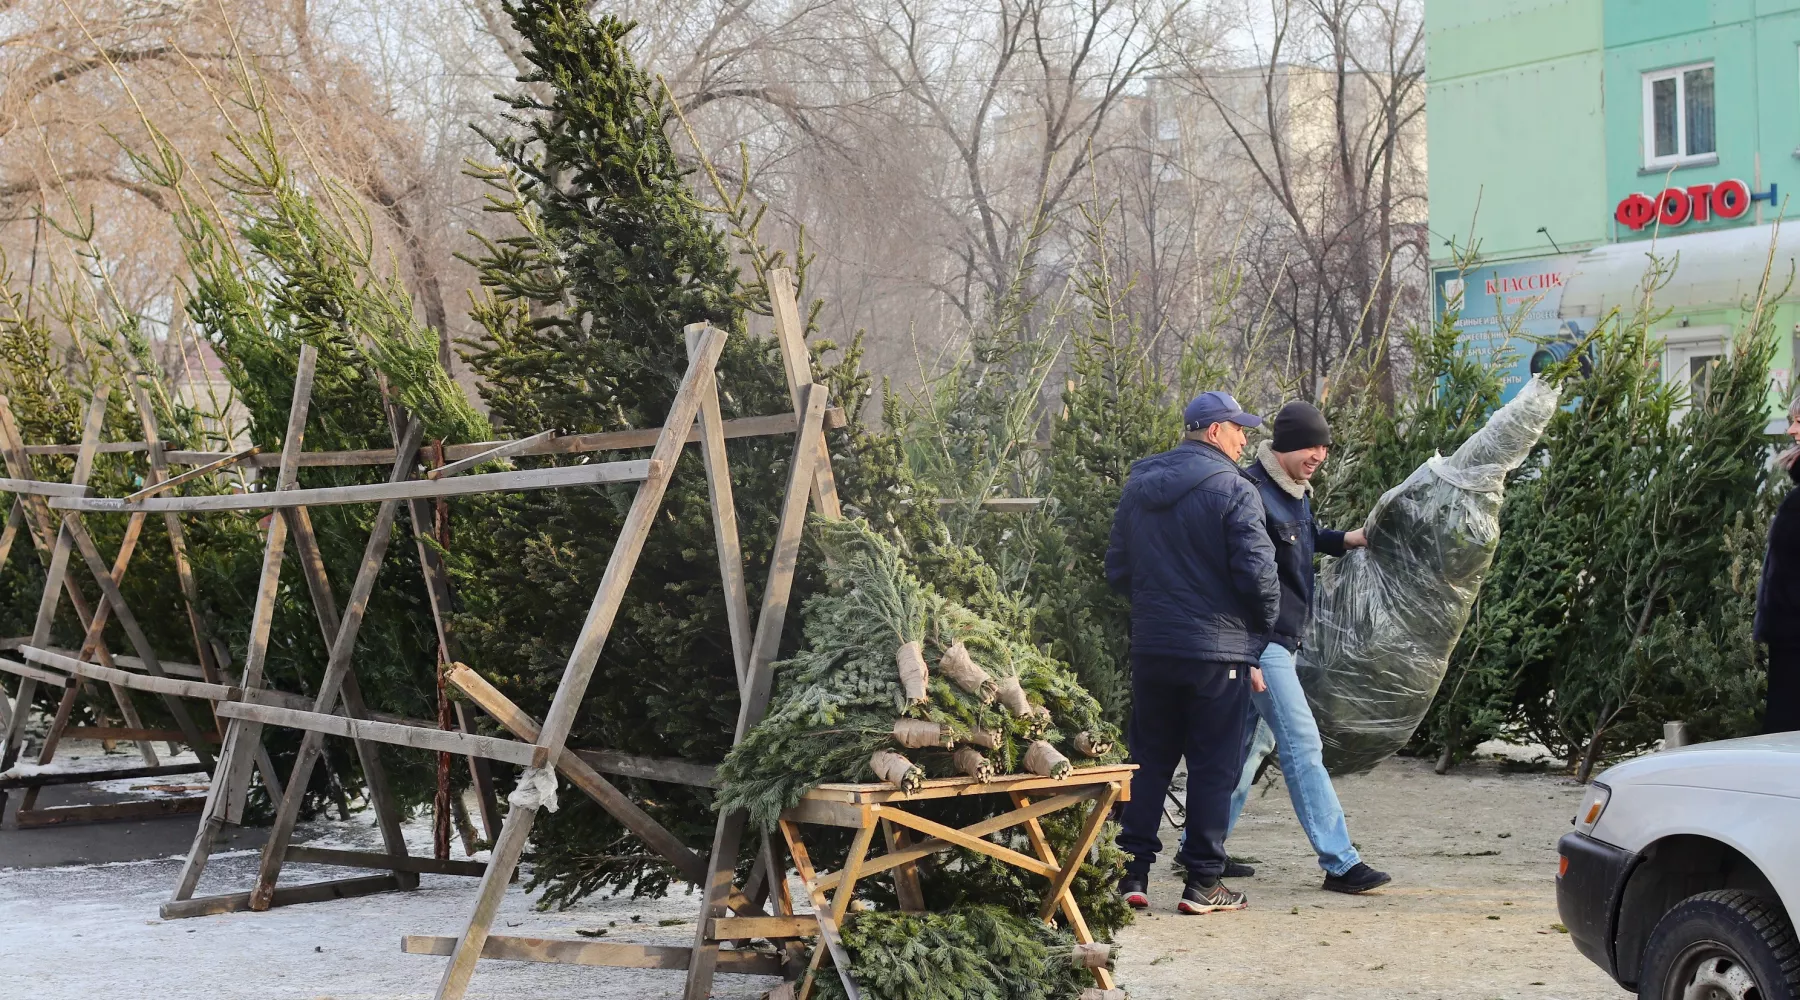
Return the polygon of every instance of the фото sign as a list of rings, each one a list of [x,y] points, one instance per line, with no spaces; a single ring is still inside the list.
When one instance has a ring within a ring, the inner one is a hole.
[[[1498,354],[1508,355],[1501,371],[1503,386],[1502,402],[1510,401],[1536,370],[1567,355],[1592,326],[1592,319],[1560,319],[1557,314],[1565,281],[1572,274],[1581,255],[1571,254],[1481,266],[1461,275],[1454,269],[1439,270],[1434,276],[1434,308],[1437,316],[1461,303],[1456,325],[1460,342],[1473,361],[1491,365]]]
[[[1767,191],[1752,193],[1744,181],[1737,179],[1667,188],[1654,197],[1640,192],[1629,194],[1616,205],[1614,220],[1635,232],[1654,224],[1667,228],[1679,227],[1690,222],[1706,222],[1712,219],[1736,219],[1746,214],[1754,201],[1775,202],[1777,186],[1771,183]]]

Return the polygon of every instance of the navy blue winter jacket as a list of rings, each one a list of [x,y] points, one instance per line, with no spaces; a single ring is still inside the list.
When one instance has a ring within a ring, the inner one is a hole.
[[[1274,553],[1257,490],[1222,452],[1208,444],[1185,439],[1177,448],[1134,462],[1115,517],[1105,564],[1110,586],[1131,598],[1132,656],[1154,656],[1254,665],[1277,618],[1281,597]]]
[[[1256,486],[1265,509],[1268,534],[1275,547],[1281,594],[1280,613],[1267,638],[1292,651],[1299,649],[1308,627],[1313,608],[1315,580],[1314,553],[1318,552],[1341,557],[1345,553],[1344,532],[1319,528],[1314,520],[1308,492],[1284,473],[1278,476],[1268,466],[1276,461],[1263,449],[1245,474]]]

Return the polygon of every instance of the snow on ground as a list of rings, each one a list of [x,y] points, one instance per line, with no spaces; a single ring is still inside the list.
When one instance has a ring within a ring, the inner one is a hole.
[[[403,934],[458,935],[472,910],[476,879],[423,875],[419,890],[166,922],[156,915],[176,880],[181,859],[172,858],[74,867],[0,870],[0,997],[30,997],[34,1000],[214,1000],[253,996],[263,1000],[391,1000],[432,997],[447,959],[399,952]],[[605,930],[604,940],[673,945],[691,944],[698,898],[679,892],[664,900],[588,899],[566,911],[538,912],[525,891],[510,888],[493,929],[497,934],[578,939],[577,931]],[[676,997],[682,992],[681,972],[607,969],[506,962],[482,962],[469,993],[470,998],[590,998],[594,1000]],[[201,893],[241,891],[252,883],[259,856],[254,850],[215,855],[202,882]],[[355,817],[349,822],[313,824],[302,831],[309,844],[368,849],[379,844],[379,835]],[[720,975],[715,997],[754,1000],[776,982],[761,977]],[[290,864],[283,869],[283,885],[360,874],[354,869]],[[407,826],[408,845],[417,853],[430,854],[430,825],[416,822]]]

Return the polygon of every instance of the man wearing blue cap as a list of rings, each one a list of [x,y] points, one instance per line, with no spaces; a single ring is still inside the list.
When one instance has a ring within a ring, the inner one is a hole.
[[[1128,739],[1138,770],[1123,815],[1119,846],[1130,858],[1119,891],[1133,907],[1148,907],[1147,880],[1159,848],[1162,804],[1177,764],[1185,755],[1188,770],[1186,836],[1177,858],[1189,874],[1178,911],[1200,913],[1245,908],[1248,897],[1222,883],[1231,800],[1241,766],[1250,690],[1263,687],[1257,661],[1280,612],[1281,598],[1275,550],[1268,534],[1262,499],[1236,463],[1246,444],[1245,428],[1262,424],[1227,393],[1215,391],[1198,395],[1184,410],[1185,438],[1175,449],[1140,460],[1133,465],[1115,517],[1106,562],[1109,585],[1130,596],[1133,703]]]

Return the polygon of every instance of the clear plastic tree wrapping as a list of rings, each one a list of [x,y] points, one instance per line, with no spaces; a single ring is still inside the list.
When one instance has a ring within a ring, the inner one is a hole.
[[[1316,612],[1299,660],[1300,674],[1321,733],[1327,766],[1336,775],[1366,771],[1405,745],[1425,715],[1446,672],[1448,660],[1473,607],[1498,542],[1499,519],[1506,474],[1521,465],[1557,410],[1559,391],[1535,377],[1450,457],[1433,457],[1379,499],[1365,523],[1370,544],[1326,565],[1319,574]]]

